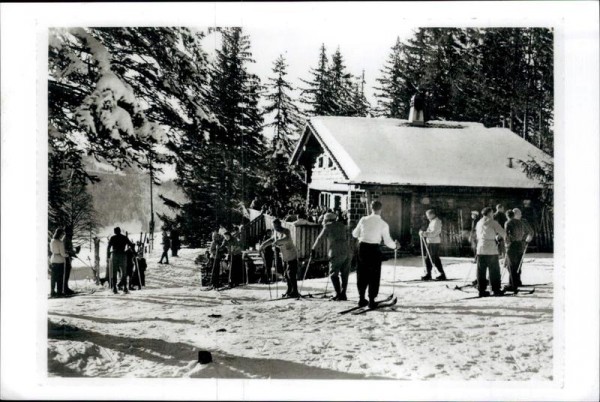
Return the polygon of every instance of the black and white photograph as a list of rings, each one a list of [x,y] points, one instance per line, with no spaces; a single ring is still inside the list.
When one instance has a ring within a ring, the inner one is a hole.
[[[577,253],[587,265],[565,265],[565,215],[566,205],[565,143],[578,134],[565,130],[566,25],[550,11],[547,18],[510,18],[510,3],[502,17],[469,18],[469,4],[461,4],[463,15],[447,19],[431,6],[450,8],[453,3],[231,3],[181,4],[159,20],[153,4],[90,4],[107,8],[101,19],[82,8],[35,25],[35,112],[22,114],[38,129],[33,135],[36,202],[33,232],[19,240],[18,270],[31,271],[32,281],[6,279],[5,240],[12,230],[3,224],[2,287],[18,288],[18,299],[2,297],[2,307],[18,311],[19,298],[32,298],[37,343],[19,346],[33,349],[32,376],[48,386],[121,380],[163,386],[151,399],[189,398],[160,380],[179,379],[192,389],[221,380],[243,380],[241,393],[205,393],[195,399],[378,399],[527,400],[534,399],[595,400],[599,382],[572,384],[581,394],[534,393],[535,389],[564,391],[569,375],[565,328],[571,315],[591,311],[589,335],[598,335],[598,248],[583,242],[598,238],[597,199],[576,199],[577,209],[594,209],[573,235]],[[584,309],[566,308],[566,293],[597,279]],[[286,394],[284,384],[318,379],[331,393]],[[104,389],[104,393],[77,394],[77,399],[130,398]],[[18,190],[4,188],[2,217],[26,211],[4,209],[5,197],[19,197]],[[597,75],[584,106],[598,106]],[[346,383],[362,389],[361,393],[330,396]],[[257,380],[267,380],[263,395],[244,391]],[[598,110],[580,125],[588,129],[598,129]],[[365,391],[380,384],[393,391],[378,397]],[[442,384],[455,384],[466,393],[445,394]],[[151,14],[128,20],[123,8]],[[598,74],[598,38],[590,67]],[[598,179],[597,154],[588,176]],[[184,10],[204,11],[196,21]],[[423,392],[403,395],[402,385]],[[484,392],[468,395],[469,383]],[[268,394],[268,387],[276,384],[283,388]],[[72,398],[66,390],[52,397]],[[587,351],[597,356],[598,344]]]

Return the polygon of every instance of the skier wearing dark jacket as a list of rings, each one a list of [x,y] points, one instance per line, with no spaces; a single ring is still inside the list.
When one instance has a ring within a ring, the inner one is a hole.
[[[163,251],[163,252],[160,259],[158,263],[163,265],[163,257],[166,261],[165,264],[169,264],[168,257],[168,252],[171,247],[171,241],[166,231],[165,233],[164,231],[162,239]]]
[[[341,222],[337,220],[337,216],[333,213],[327,213],[324,218],[323,223],[323,229],[313,244],[311,252],[313,256],[316,249],[321,241],[327,239],[327,246],[329,262],[329,275],[336,293],[332,300],[348,300],[346,295],[350,265],[351,256],[349,248],[347,230],[346,226]],[[341,275],[341,284],[340,281],[340,273]]]
[[[501,204],[497,204],[496,207],[496,211],[493,216],[493,219],[498,222],[501,227],[505,229],[505,224],[507,220],[507,217],[505,213],[505,209],[503,205]],[[506,247],[504,241],[499,241],[498,244],[499,254],[499,258],[505,257],[504,256],[506,252]]]
[[[118,293],[117,286],[117,272],[121,273],[124,293],[128,293],[127,284],[127,264],[126,247],[132,245],[131,241],[126,236],[122,235],[119,226],[114,229],[114,235],[110,238],[107,249],[107,258],[111,258],[112,273],[112,277],[110,285],[113,289],[113,293]],[[111,253],[111,248],[112,250],[112,256]]]
[[[504,290],[515,290],[520,286],[522,286],[519,269],[524,252],[525,244],[532,240],[533,236],[533,231],[527,223],[521,220],[521,211],[516,208],[511,213],[512,217],[505,223],[506,235],[506,240],[507,250],[505,263],[510,275],[510,279],[509,286]]]

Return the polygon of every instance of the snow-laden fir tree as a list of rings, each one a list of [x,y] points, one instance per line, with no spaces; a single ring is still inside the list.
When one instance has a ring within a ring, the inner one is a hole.
[[[207,78],[206,57],[200,46],[202,34],[183,28],[76,28],[51,31],[49,53],[49,151],[62,161],[63,169],[72,169],[93,181],[95,177],[87,172],[84,158],[91,157],[119,169],[133,166],[153,172],[159,171],[162,163],[172,160],[171,151],[182,137],[192,133],[202,135],[203,125],[212,124],[216,121],[206,108],[202,98]],[[49,187],[56,186],[50,177]]]
[[[196,246],[219,223],[229,225],[241,222],[241,205],[252,199],[262,179],[261,174],[264,169],[264,147],[262,133],[263,121],[262,112],[258,104],[262,87],[259,78],[248,71],[248,65],[253,62],[250,50],[250,41],[241,28],[221,28],[212,33],[221,37],[221,45],[209,67],[209,82],[206,94],[206,103],[217,123],[208,123],[203,126],[204,131],[184,137],[176,151],[176,161],[177,181],[190,200],[183,205],[176,219],[181,224],[182,233],[192,245]]]

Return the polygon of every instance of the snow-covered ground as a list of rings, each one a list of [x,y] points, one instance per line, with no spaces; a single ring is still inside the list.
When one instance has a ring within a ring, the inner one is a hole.
[[[386,378],[413,380],[441,379],[518,380],[551,380],[553,369],[553,257],[549,254],[531,254],[526,257],[523,269],[523,283],[537,285],[535,294],[500,298],[464,299],[477,294],[471,288],[468,293],[447,289],[475,275],[474,265],[466,258],[442,258],[448,277],[457,280],[444,283],[394,282],[394,260],[384,262],[380,297],[393,293],[398,296],[398,304],[393,308],[356,315],[338,315],[338,311],[354,306],[357,297],[355,272],[350,275],[349,302],[333,302],[316,296],[311,299],[269,301],[268,285],[254,284],[221,292],[200,290],[200,269],[192,262],[200,250],[181,249],[179,258],[170,258],[171,265],[157,265],[160,252],[158,248],[148,259],[147,289],[114,296],[107,288],[96,287],[87,268],[76,268],[71,288],[76,290],[97,289],[96,293],[65,299],[49,299],[48,371],[51,376],[130,377],[279,378],[333,379]],[[395,277],[397,281],[418,278],[422,273],[420,257],[398,259]],[[326,285],[326,278],[306,280],[304,292],[322,292]],[[196,363],[198,350],[211,351],[214,362],[205,366]]]

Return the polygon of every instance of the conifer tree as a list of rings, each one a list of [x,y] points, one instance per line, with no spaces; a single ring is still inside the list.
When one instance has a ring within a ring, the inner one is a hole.
[[[375,95],[377,99],[377,111],[379,115],[391,118],[407,118],[409,107],[409,99],[407,102],[406,83],[406,77],[403,72],[405,67],[405,62],[402,57],[403,55],[403,44],[398,37],[382,70],[381,69],[382,76],[376,79],[380,86],[374,88],[377,91]]]
[[[320,49],[318,62],[316,68],[310,68],[311,80],[300,80],[308,86],[301,91],[301,100],[307,107],[306,111],[310,116],[331,115],[334,111],[334,107],[332,104],[332,94],[330,82],[329,65],[326,49],[323,43]]]
[[[272,71],[273,76],[268,79],[267,90],[265,97],[267,104],[265,108],[265,115],[273,115],[271,122],[265,126],[273,128],[272,150],[276,152],[281,153],[288,157],[290,156],[300,131],[303,127],[304,121],[302,113],[294,102],[291,94],[295,89],[287,80],[287,63],[281,54],[274,63]]]
[[[360,77],[357,77],[356,81],[352,84],[353,88],[352,87],[351,111],[350,115],[353,116],[365,117],[369,115],[371,111],[371,107],[365,95],[365,90],[364,90],[366,82],[365,80],[364,69]]]
[[[353,106],[353,86],[352,75],[348,73],[341,52],[338,47],[332,56],[331,64],[328,71],[330,91],[330,97],[332,106],[331,115],[347,116],[356,115]]]
[[[197,245],[217,223],[230,224],[241,223],[241,205],[249,201],[259,189],[260,174],[264,169],[264,147],[262,134],[263,116],[258,104],[262,89],[258,77],[248,71],[248,64],[252,62],[249,37],[239,28],[224,28],[213,31],[221,36],[222,44],[210,66],[210,78],[206,95],[206,102],[218,123],[207,122],[204,126],[206,135],[197,134],[184,137],[178,147],[176,168],[178,176],[177,180],[190,201],[182,206],[177,219],[182,226],[182,233],[192,245]]]
[[[267,170],[264,185],[266,190],[278,199],[289,199],[295,196],[301,196],[303,192],[303,185],[297,167],[289,166],[288,161],[293,151],[295,144],[298,139],[304,124],[304,118],[298,107],[294,104],[291,94],[295,89],[287,80],[287,63],[281,54],[274,62],[272,73],[267,86],[265,114],[270,116],[270,122],[265,126],[273,129],[273,135],[271,146],[267,152]]]

